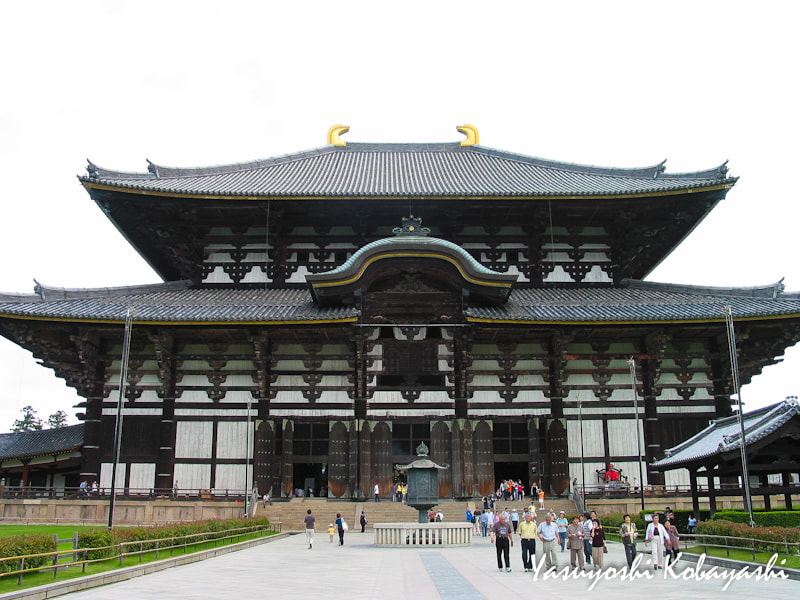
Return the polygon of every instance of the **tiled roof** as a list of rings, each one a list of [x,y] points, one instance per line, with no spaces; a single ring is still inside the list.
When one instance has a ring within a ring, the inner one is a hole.
[[[589,288],[543,288],[514,290],[505,305],[494,307],[476,307],[465,310],[468,318],[495,321],[550,322],[639,322],[724,320],[723,306],[730,306],[735,319],[800,315],[800,295],[795,293],[782,293],[780,285],[757,288],[719,288],[684,286],[629,280],[625,280],[621,287]]]
[[[128,306],[133,308],[135,321],[154,322],[206,322],[210,323],[257,322],[333,321],[354,318],[357,314],[356,309],[339,307],[322,308],[313,303],[306,289],[265,289],[261,288],[231,289],[189,289],[186,282],[167,283],[123,288],[79,289],[60,289],[37,286],[37,294],[0,296],[0,315],[46,319],[50,318],[103,321],[124,321]]]
[[[71,290],[37,286],[37,294],[0,294],[0,317],[109,321],[122,322],[129,306],[135,308],[135,320],[148,322],[207,323],[333,321],[358,318],[358,310],[351,307],[321,307],[313,302],[306,289],[220,288],[190,289],[185,281],[135,287]],[[717,288],[682,286],[627,280],[620,287],[515,289],[504,305],[497,307],[473,307],[466,310],[467,318],[474,320],[558,323],[657,322],[724,320],[723,306],[730,306],[735,319],[800,316],[800,294],[783,292],[779,284],[760,288]]]
[[[80,448],[83,443],[83,434],[84,428],[83,423],[66,427],[27,432],[19,432],[0,434],[0,460],[20,459],[66,452],[72,450]]]
[[[734,184],[737,179],[728,177],[725,165],[701,172],[674,174],[664,173],[664,163],[643,168],[629,169],[595,167],[541,159],[479,146],[462,146],[457,143],[429,144],[379,144],[349,143],[345,146],[328,146],[308,151],[252,162],[201,168],[170,168],[150,163],[147,173],[127,173],[103,169],[89,162],[89,175],[79,179],[88,187],[101,186],[154,193],[233,197],[344,197],[429,196],[441,197],[484,196],[600,196],[656,194]]]
[[[682,467],[689,463],[697,462],[715,455],[741,449],[741,431],[737,415],[714,421],[706,428],[691,438],[667,451],[666,457],[653,463],[654,467],[666,470]],[[776,431],[790,420],[800,413],[800,405],[796,399],[791,398],[780,403],[744,414],[745,437],[747,446],[751,445]]]

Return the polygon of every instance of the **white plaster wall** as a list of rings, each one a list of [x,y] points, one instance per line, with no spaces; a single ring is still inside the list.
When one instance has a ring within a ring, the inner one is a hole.
[[[176,441],[175,454],[176,458],[211,458],[211,447],[213,423],[209,421],[178,421],[176,424]]]
[[[99,486],[102,488],[110,488],[112,480],[112,469],[113,463],[101,463],[101,469]],[[125,482],[126,464],[122,463],[117,465],[115,488],[118,489],[122,489]],[[88,481],[88,484],[91,485],[92,481]]]
[[[174,482],[177,482],[180,490],[191,491],[210,489],[211,473],[211,464],[186,464],[176,463],[174,467]]]
[[[130,488],[147,490],[155,487],[155,483],[156,463],[132,463],[130,466]]]
[[[253,477],[253,469],[252,464],[247,465],[247,478],[245,474],[246,465],[242,464],[219,464],[216,466],[215,481],[215,489],[219,490],[224,489],[237,490],[248,489],[252,489]]]
[[[624,420],[612,420],[608,421],[609,453],[612,456],[630,456],[639,454],[639,447],[643,453],[645,446],[642,429],[642,421],[633,419],[626,419]],[[637,446],[637,435],[639,442],[640,446]]]
[[[217,424],[217,445],[216,454],[218,459],[233,458],[252,458],[252,446],[254,438],[254,424],[251,420],[249,431],[247,422],[226,421],[222,421]]]
[[[598,420],[588,420],[584,418],[582,422],[583,440],[583,456],[603,456],[605,452],[602,429],[602,421]],[[582,453],[581,450],[581,426],[577,420],[569,420],[567,423],[567,431],[568,453],[568,457],[580,457]]]

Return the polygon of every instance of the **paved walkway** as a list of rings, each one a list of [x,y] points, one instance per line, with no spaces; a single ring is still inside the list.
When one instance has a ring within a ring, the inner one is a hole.
[[[328,598],[343,599],[484,600],[546,597],[550,600],[575,597],[614,598],[631,597],[664,600],[731,598],[797,599],[800,595],[800,582],[776,579],[757,581],[753,579],[735,581],[724,591],[725,580],[698,581],[694,576],[685,581],[665,578],[665,572],[640,567],[640,572],[652,575],[653,579],[623,580],[619,578],[598,581],[593,591],[588,592],[591,580],[545,579],[523,571],[518,541],[512,550],[512,573],[497,572],[494,549],[486,538],[476,537],[472,546],[464,548],[416,549],[377,548],[372,545],[373,534],[346,533],[344,547],[329,543],[327,534],[317,534],[314,549],[308,549],[302,534],[242,551],[88,591],[71,594],[70,600],[121,598],[128,600],[182,600],[232,598]],[[605,566],[622,568],[626,563],[621,545],[611,543]],[[696,565],[687,562],[678,564],[674,572],[687,578]],[[568,565],[568,553],[558,553],[561,565]]]

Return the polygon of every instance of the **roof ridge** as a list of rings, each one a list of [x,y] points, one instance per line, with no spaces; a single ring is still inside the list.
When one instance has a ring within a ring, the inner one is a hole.
[[[740,287],[707,286],[669,283],[631,279],[625,279],[621,281],[622,286],[631,289],[636,289],[673,292],[682,292],[695,294],[700,293],[709,295],[763,298],[789,298],[800,297],[800,293],[794,292],[784,292],[783,278],[775,283],[756,286]]]
[[[647,179],[709,180],[735,182],[738,178],[727,177],[727,161],[711,169],[679,173],[667,173],[665,169],[666,159],[659,163],[642,167],[610,167],[547,159],[512,151],[502,150],[480,145],[462,146],[457,142],[386,143],[380,142],[349,142],[344,146],[328,145],[262,159],[233,163],[193,167],[172,167],[158,164],[146,159],[148,165],[147,172],[133,172],[112,170],[100,167],[88,160],[87,175],[79,176],[80,181],[90,181],[101,179],[146,180],[177,178],[191,176],[213,176],[275,166],[309,158],[334,153],[373,152],[440,152],[473,153],[550,169],[609,177],[628,177]]]
[[[34,289],[35,293],[28,296],[28,301],[32,295],[42,300],[60,300],[101,297],[116,297],[130,295],[130,292],[150,293],[154,292],[179,290],[189,288],[190,281],[184,280],[127,286],[92,288],[66,288],[45,286],[34,279],[35,285]]]

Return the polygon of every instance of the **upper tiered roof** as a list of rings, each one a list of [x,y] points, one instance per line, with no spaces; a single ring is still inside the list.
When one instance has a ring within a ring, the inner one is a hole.
[[[728,177],[725,165],[694,173],[666,173],[664,162],[647,167],[627,169],[590,166],[547,160],[475,145],[463,146],[458,143],[428,143],[408,144],[386,143],[349,143],[345,146],[328,146],[259,161],[201,168],[175,168],[149,163],[148,172],[128,173],[104,169],[89,162],[88,175],[80,178],[86,188],[123,190],[136,193],[239,198],[296,197],[598,197],[679,193],[688,190],[729,188],[737,179]]]

